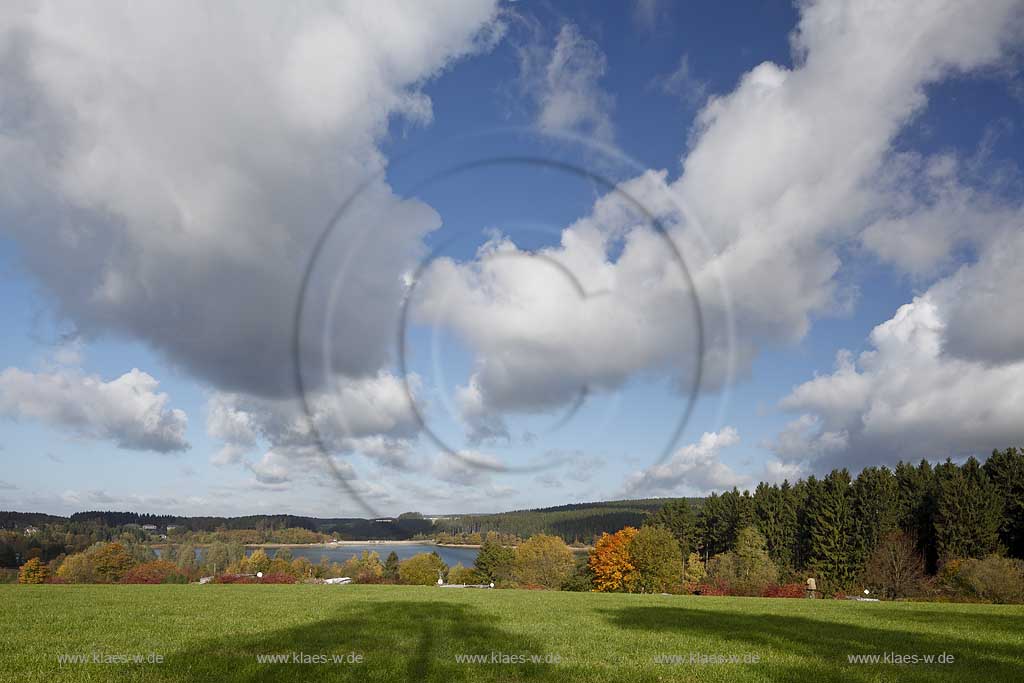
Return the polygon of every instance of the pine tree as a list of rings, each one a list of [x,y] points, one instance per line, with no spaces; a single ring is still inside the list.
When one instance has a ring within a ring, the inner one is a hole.
[[[941,561],[957,558],[981,558],[996,551],[999,543],[999,532],[1003,502],[996,487],[990,482],[987,475],[975,458],[971,457],[963,466],[958,468],[949,461],[936,470],[943,470],[939,480],[935,525],[936,545]]]
[[[386,558],[383,577],[393,581],[397,581],[399,577],[399,560],[397,554],[392,550]]]
[[[754,524],[755,518],[753,499],[747,491],[741,493],[736,488],[720,495],[713,494],[705,500],[698,514],[697,527],[703,553],[707,557],[729,551],[734,547],[738,533],[741,529]]]
[[[850,475],[846,469],[832,471],[821,482],[807,502],[809,530],[809,567],[819,574],[830,589],[847,587],[855,577],[858,567],[852,545],[853,533],[853,513]]]
[[[881,539],[896,528],[897,510],[897,482],[892,472],[886,468],[869,467],[862,470],[854,482],[852,488],[852,497],[854,529],[855,560],[858,565],[864,564],[871,555]]]
[[[790,485],[785,479],[779,488],[782,501],[782,508],[780,520],[781,534],[785,544],[779,548],[779,563],[781,568],[794,568],[799,566],[797,554],[799,546],[798,510],[801,504],[800,495],[796,488]]]
[[[934,521],[938,483],[936,473],[926,460],[922,460],[916,468],[908,463],[898,462],[895,472],[897,486],[896,499],[897,525],[914,539],[917,547],[925,559],[926,569],[930,574],[936,572],[938,555],[936,550]]]
[[[681,559],[687,556],[697,544],[697,531],[695,517],[689,502],[685,499],[676,499],[668,502],[650,517],[647,524],[653,526],[663,526],[670,531],[681,549]]]
[[[794,565],[798,567],[808,567],[811,553],[811,539],[810,530],[811,526],[809,501],[816,500],[822,482],[812,475],[805,480],[798,480],[794,486],[792,493],[796,508],[797,529],[794,544]]]
[[[1002,503],[1002,519],[999,532],[1001,541],[1011,557],[1024,558],[1024,449],[1008,448],[1003,451],[994,450],[983,467],[991,482],[999,492]]]
[[[514,558],[514,551],[498,542],[496,535],[489,534],[481,546],[474,564],[475,569],[490,582],[497,582],[510,579],[513,572]]]
[[[758,486],[753,496],[755,519],[755,525],[765,539],[770,557],[778,566],[791,567],[793,563],[793,556],[796,537],[796,508],[789,482],[784,482],[782,487],[775,485],[768,485],[762,482]]]

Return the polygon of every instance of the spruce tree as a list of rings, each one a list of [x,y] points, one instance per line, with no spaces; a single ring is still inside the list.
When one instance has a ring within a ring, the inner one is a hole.
[[[1024,558],[1024,450],[1016,448],[1008,448],[1002,451],[995,450],[986,462],[983,468],[993,486],[999,491],[1002,505],[1002,519],[999,530],[1000,540],[1011,557]]]
[[[399,580],[399,559],[395,551],[391,551],[387,557],[385,563],[383,576],[387,579],[395,581]]]
[[[791,567],[793,563],[793,556],[796,534],[796,507],[788,482],[784,482],[782,487],[761,482],[753,495],[756,527],[765,539],[769,555],[776,564],[783,567]]]
[[[782,512],[780,520],[782,531],[782,536],[785,541],[785,547],[780,549],[780,567],[787,568],[795,568],[800,565],[797,556],[799,545],[798,511],[800,506],[800,495],[796,488],[790,485],[785,479],[780,487],[780,492],[782,503]]]
[[[515,555],[513,549],[503,546],[498,540],[496,535],[489,534],[481,546],[474,564],[475,569],[489,581],[496,582],[510,578],[513,570]]]
[[[897,482],[892,472],[884,467],[868,467],[861,471],[852,486],[855,558],[857,565],[863,565],[871,555],[881,539],[896,528],[897,518]]]
[[[895,472],[897,487],[897,525],[913,538],[918,549],[925,558],[926,568],[929,573],[934,573],[937,568],[937,552],[935,542],[934,520],[937,492],[937,474],[926,460],[922,460],[916,468],[908,463],[900,462],[897,466]]]
[[[852,541],[854,534],[852,497],[850,476],[847,470],[834,470],[823,479],[807,502],[809,530],[809,567],[821,576],[829,589],[843,588],[849,586],[859,569]]]
[[[649,518],[647,525],[665,527],[670,531],[681,549],[681,558],[686,558],[697,543],[696,537],[697,533],[695,516],[689,503],[686,499],[676,499],[668,502]]]
[[[935,521],[936,546],[940,560],[945,561],[956,558],[980,558],[997,551],[999,542],[999,532],[1003,502],[996,487],[992,484],[976,459],[972,457],[961,467],[957,467],[949,461],[935,469],[940,473],[938,480],[938,494]]]
[[[734,549],[738,531],[754,524],[755,518],[753,499],[747,491],[741,493],[735,488],[720,495],[714,493],[706,499],[699,512],[697,521],[698,533],[705,558]]]

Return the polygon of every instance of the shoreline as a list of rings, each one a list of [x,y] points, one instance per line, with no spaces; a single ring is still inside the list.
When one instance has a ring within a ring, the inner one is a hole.
[[[247,548],[321,548],[327,549],[348,546],[383,545],[441,545],[429,540],[378,540],[356,541],[345,540],[336,542],[314,543],[247,543],[241,544]],[[162,548],[172,545],[181,545],[187,542],[171,543],[167,542],[147,544],[149,548]],[[189,543],[196,547],[209,547],[212,543]],[[450,546],[454,547],[480,547],[478,546]]]
[[[419,545],[461,549],[474,549],[479,550],[482,546],[478,544],[462,544],[438,543],[432,540],[378,540],[355,541],[345,540],[334,542],[297,544],[293,543],[262,543],[242,544],[247,548],[321,548],[326,549],[350,546],[398,545]],[[592,551],[592,546],[568,546],[575,553]],[[170,545],[181,545],[164,542],[155,544],[147,544],[151,548],[164,548]],[[209,547],[210,543],[192,544],[196,547]]]
[[[302,548],[315,548],[319,547],[326,548],[349,546],[378,545],[439,545],[429,540],[377,540],[355,541],[344,540],[342,541],[321,543],[303,544],[270,543],[254,544],[244,544],[248,547],[258,547],[275,548],[279,547]]]

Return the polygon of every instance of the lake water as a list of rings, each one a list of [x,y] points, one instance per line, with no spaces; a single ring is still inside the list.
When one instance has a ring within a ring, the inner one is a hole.
[[[365,551],[378,552],[381,562],[385,561],[389,553],[394,550],[400,561],[421,553],[436,552],[448,566],[452,567],[459,563],[467,567],[472,567],[478,553],[477,548],[456,548],[439,546],[428,544],[404,544],[371,543],[365,544],[328,547],[292,547],[288,548],[294,558],[305,557],[315,564],[320,562],[321,557],[326,556],[329,562],[343,562]],[[272,558],[278,548],[264,548],[265,552]],[[256,549],[248,548],[246,554],[250,554]]]
[[[320,562],[321,557],[326,556],[329,562],[343,562],[365,551],[378,552],[383,563],[393,550],[401,561],[420,553],[429,552],[436,552],[448,566],[452,567],[459,563],[467,567],[472,567],[478,553],[477,548],[457,548],[438,546],[427,544],[405,544],[369,543],[327,547],[316,546],[288,548],[294,558],[305,557],[315,564]],[[279,548],[264,548],[266,552],[272,559]],[[246,547],[246,556],[251,555],[257,548]],[[158,558],[162,555],[162,548],[153,548]],[[197,557],[201,557],[204,549],[196,548]]]

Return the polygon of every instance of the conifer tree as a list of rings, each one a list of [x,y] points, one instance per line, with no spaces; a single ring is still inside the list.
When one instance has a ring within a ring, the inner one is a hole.
[[[934,573],[937,567],[937,554],[935,546],[935,537],[934,522],[937,488],[936,473],[928,462],[923,459],[916,468],[909,463],[899,462],[895,470],[897,489],[896,495],[897,521],[899,528],[910,534],[925,559],[926,568],[929,573]]]
[[[987,475],[975,458],[971,457],[963,466],[958,468],[949,461],[938,468],[943,472],[939,479],[935,525],[936,547],[939,558],[943,561],[955,558],[980,558],[996,551],[999,543],[999,532],[1003,502],[996,487],[990,482]]]
[[[991,482],[999,492],[1002,503],[1002,519],[999,531],[1000,539],[1011,557],[1024,558],[1024,449],[1008,448],[1002,451],[995,450],[986,462],[983,468]]]
[[[779,566],[792,567],[797,526],[796,508],[792,490],[787,481],[781,486],[762,483],[758,486],[753,496],[755,516],[755,525],[765,539],[769,556]]]
[[[391,551],[386,559],[384,567],[384,578],[395,581],[399,580],[399,560],[395,551]]]
[[[851,541],[853,537],[853,513],[850,475],[846,469],[831,471],[811,493],[807,503],[808,511],[807,515],[809,542],[809,568],[819,574],[829,588],[840,588],[848,586],[855,576],[858,570]]]
[[[697,535],[696,520],[689,502],[685,499],[676,499],[668,502],[648,519],[648,524],[654,526],[663,526],[669,530],[681,548],[681,559],[687,556],[697,545]]]
[[[880,540],[896,528],[897,508],[897,482],[892,472],[884,467],[868,467],[861,471],[852,485],[855,558],[856,564],[861,565],[870,557]]]
[[[738,533],[741,529],[754,524],[755,519],[753,499],[747,491],[741,493],[735,488],[720,495],[714,494],[706,499],[698,515],[697,525],[703,553],[706,557],[728,551],[734,547]]]

